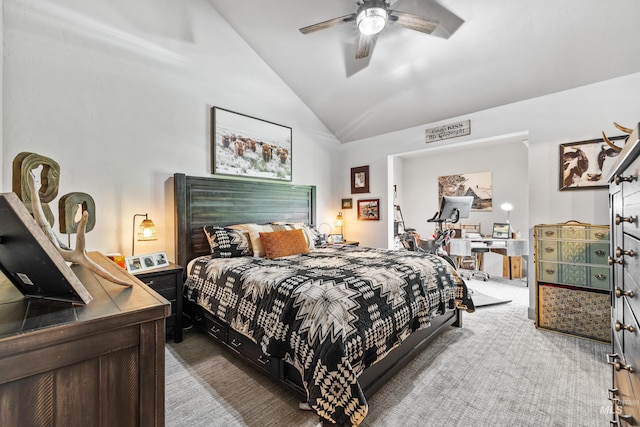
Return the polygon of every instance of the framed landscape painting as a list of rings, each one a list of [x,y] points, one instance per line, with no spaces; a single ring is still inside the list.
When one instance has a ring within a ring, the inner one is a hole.
[[[292,181],[292,128],[216,107],[212,107],[212,155],[213,173],[227,175],[288,181]]]
[[[439,207],[443,196],[472,196],[474,199],[471,209],[473,211],[492,211],[492,172],[479,172],[477,173],[470,173],[441,176],[438,177],[438,184],[439,196],[438,205]]]

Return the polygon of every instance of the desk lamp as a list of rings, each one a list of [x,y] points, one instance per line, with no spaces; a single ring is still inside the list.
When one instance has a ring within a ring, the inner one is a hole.
[[[510,223],[509,217],[510,213],[510,212],[513,208],[513,206],[511,203],[507,202],[506,202],[501,205],[501,209],[507,212],[507,216],[506,223]]]

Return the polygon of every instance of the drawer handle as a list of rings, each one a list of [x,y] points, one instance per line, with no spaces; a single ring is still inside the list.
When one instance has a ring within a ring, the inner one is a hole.
[[[598,250],[594,252],[595,255],[600,257],[605,256],[607,252],[602,250]]]
[[[624,264],[624,260],[621,258],[613,258],[609,256],[608,259],[608,264],[611,265],[615,264],[617,263],[622,265]]]
[[[544,250],[546,253],[552,253],[556,250],[554,248],[550,247],[545,247]]]
[[[601,240],[606,238],[607,234],[608,233],[600,232],[595,232],[594,235],[596,238]]]
[[[615,224],[618,225],[619,225],[624,222],[633,223],[637,222],[637,217],[623,217],[618,214],[616,214],[615,219]]]
[[[550,231],[548,230],[544,232],[545,236],[550,237],[554,235],[555,235],[555,231]]]
[[[622,248],[618,247],[617,246],[615,253],[617,257],[626,256],[633,257],[637,254],[632,250],[623,250]]]
[[[626,291],[619,288],[616,288],[615,292],[615,296],[618,298],[625,296],[629,298],[634,298],[635,294],[633,290]]]
[[[219,327],[213,326],[210,329],[210,331],[214,333],[214,334],[218,334],[221,330]]]
[[[545,271],[544,269],[545,273],[549,274],[553,274],[557,271],[554,269],[545,269]]]
[[[622,330],[626,330],[633,333],[634,331],[635,333],[635,327],[631,325],[627,325],[623,324],[616,320],[615,329],[618,332]]]
[[[268,365],[270,363],[270,359],[266,357],[263,357],[263,355],[260,355],[258,358],[258,362],[264,365]]]
[[[616,175],[614,180],[615,180],[616,185],[620,185],[623,182],[633,182],[633,181],[637,180],[637,177],[632,175],[628,176]]]
[[[154,284],[154,280],[149,280],[145,282],[148,286],[152,286]]]
[[[601,281],[605,281],[607,278],[607,276],[603,274],[595,274],[594,276],[597,280]]]
[[[230,344],[234,347],[237,348],[238,348],[242,346],[242,342],[239,342],[235,340],[235,337]]]

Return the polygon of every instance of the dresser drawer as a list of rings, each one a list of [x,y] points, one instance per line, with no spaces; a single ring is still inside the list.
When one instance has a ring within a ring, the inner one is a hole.
[[[615,227],[622,227],[623,231],[640,239],[640,192],[637,192],[632,195],[624,198],[622,216],[624,218],[632,220],[632,222],[622,220],[620,224]]]
[[[138,277],[142,282],[149,286],[162,295],[166,298],[168,297],[165,295],[171,295],[171,299],[175,299],[176,291],[177,287],[176,282],[177,278],[175,274],[163,274],[165,275],[146,276]]]
[[[538,280],[544,282],[559,283],[560,273],[560,265],[556,263],[546,262],[538,262]]]
[[[612,366],[613,374],[613,388],[609,393],[613,406],[612,411],[615,417],[617,415],[621,426],[638,426],[640,418],[640,408],[632,386],[630,375],[626,370],[616,371]]]
[[[541,240],[544,239],[558,239],[560,236],[560,231],[558,226],[537,226],[537,233],[536,237]]]
[[[597,289],[610,290],[610,273],[611,271],[609,267],[596,267],[592,266],[588,268],[589,276],[589,287]]]
[[[588,262],[594,264],[608,265],[608,258],[610,250],[610,246],[608,241],[606,242],[592,242],[588,244]]]
[[[629,177],[632,176],[636,178],[630,182],[624,182],[621,184],[624,197],[627,197],[639,192],[640,192],[640,156],[634,160],[626,170],[621,175],[625,177]]]
[[[622,319],[616,319],[612,326],[615,333],[619,337],[623,353],[627,354],[635,348],[640,347],[640,332],[638,329],[638,325],[634,313],[629,305],[629,301],[625,298],[623,301],[623,314]],[[634,369],[640,369],[640,364],[636,366],[634,364]]]
[[[610,231],[609,227],[589,227],[587,232],[588,236],[586,237],[590,240],[601,241],[610,241]]]
[[[584,287],[590,287],[590,282],[589,278],[590,270],[589,266],[585,265],[577,264],[559,264],[560,270],[560,279],[559,283],[569,285],[579,286]]]
[[[571,239],[582,240],[587,239],[588,235],[588,227],[582,226],[565,226],[560,228],[559,236],[560,238],[569,240]]]
[[[581,241],[563,241],[559,243],[560,245],[560,255],[559,260],[564,262],[577,263],[587,263],[587,247],[588,243]]]
[[[538,240],[537,253],[538,259],[543,260],[559,261],[558,241],[550,240]]]
[[[637,239],[628,235],[624,235],[624,241],[623,250],[628,251],[633,251],[633,255],[628,254],[622,256],[624,268],[630,276],[640,280],[640,240]]]

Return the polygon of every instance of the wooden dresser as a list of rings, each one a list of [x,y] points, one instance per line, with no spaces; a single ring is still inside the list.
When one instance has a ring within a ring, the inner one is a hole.
[[[76,305],[62,302],[24,298],[12,284],[0,273],[0,426],[164,426],[164,366],[165,318],[170,312],[170,303],[100,253],[93,252],[88,256],[119,278],[135,283],[131,288],[116,285],[95,275],[83,267],[73,266],[74,271],[94,298],[88,305]]]
[[[610,230],[608,225],[593,225],[570,221],[565,223],[537,225],[534,228],[534,238],[536,273],[536,326],[542,328],[606,342],[610,342],[610,269],[608,265]]]
[[[610,261],[612,267],[612,312],[611,325],[613,333],[612,353],[607,355],[608,363],[612,365],[613,375],[612,386],[609,390],[609,397],[613,404],[611,425],[640,425],[640,298],[640,228],[638,223],[640,212],[640,142],[637,126],[609,173],[611,227],[612,233]]]

